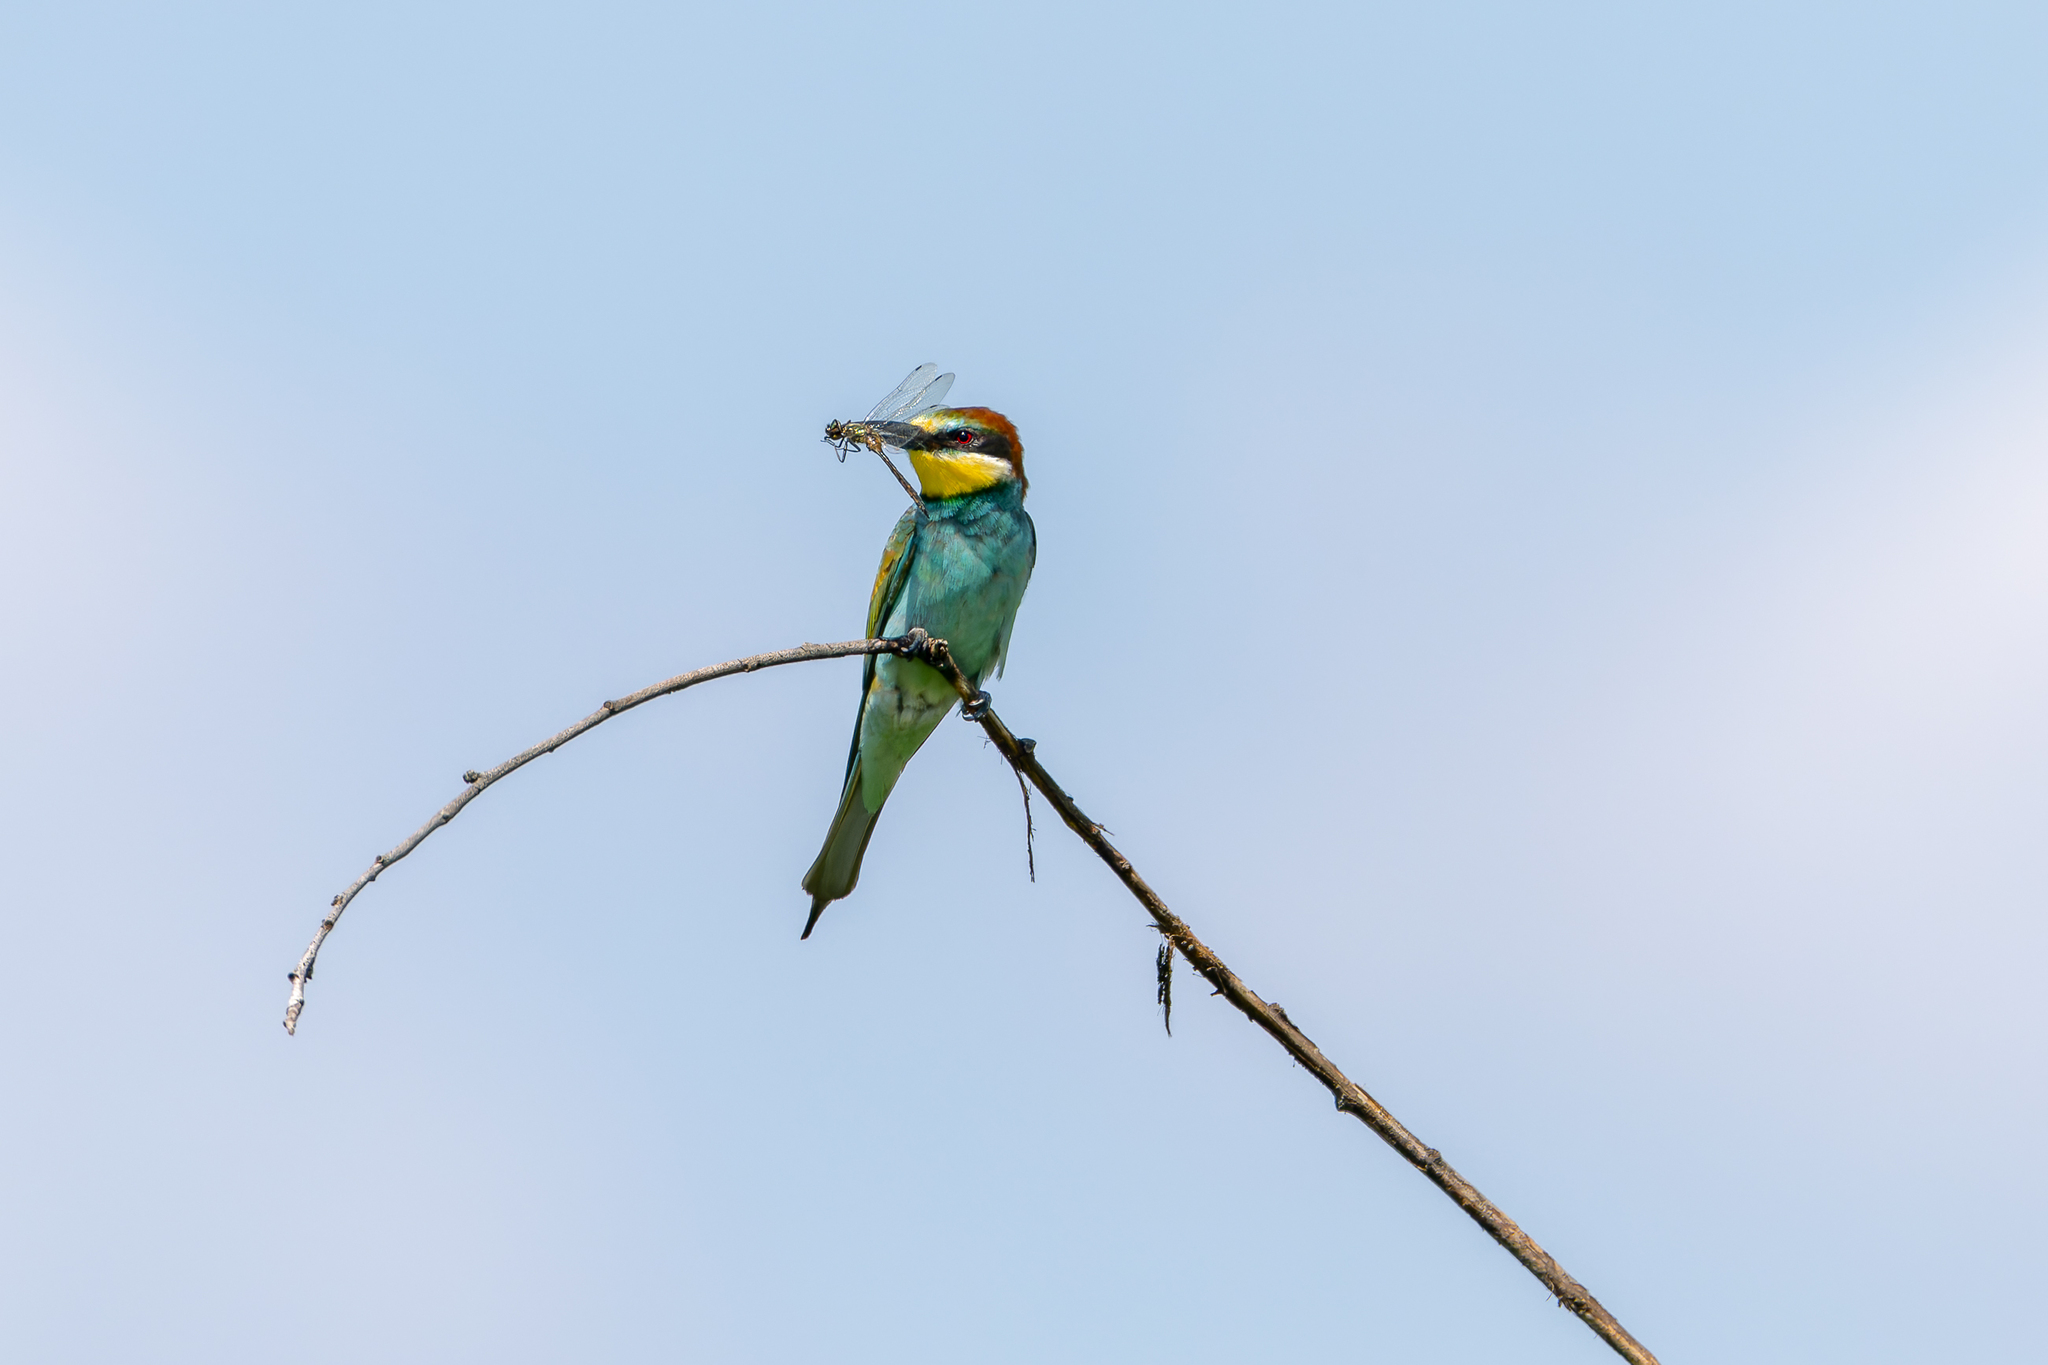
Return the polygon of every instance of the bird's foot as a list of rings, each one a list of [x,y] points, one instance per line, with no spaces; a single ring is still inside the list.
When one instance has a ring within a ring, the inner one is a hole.
[[[970,703],[964,703],[961,709],[962,718],[967,721],[977,723],[985,719],[989,713],[993,698],[991,692],[978,690],[976,699]]]

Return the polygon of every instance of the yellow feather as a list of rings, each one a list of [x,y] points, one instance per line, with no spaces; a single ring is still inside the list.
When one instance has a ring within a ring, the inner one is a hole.
[[[912,450],[906,452],[918,476],[923,495],[928,498],[947,498],[982,491],[1009,477],[1015,476],[1008,460],[971,453],[955,454]]]

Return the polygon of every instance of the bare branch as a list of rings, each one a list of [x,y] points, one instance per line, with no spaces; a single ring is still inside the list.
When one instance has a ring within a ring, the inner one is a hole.
[[[346,907],[361,890],[455,816],[484,789],[534,759],[557,748],[625,710],[709,680],[785,664],[858,655],[890,653],[919,660],[938,670],[963,698],[963,710],[982,727],[1019,776],[1037,788],[1071,829],[1105,862],[1152,917],[1163,939],[1160,1004],[1168,1009],[1171,953],[1177,951],[1215,990],[1259,1026],[1332,1093],[1338,1109],[1357,1118],[1418,1169],[1529,1270],[1551,1294],[1632,1365],[1657,1365],[1656,1358],[1519,1226],[1330,1061],[1277,1004],[1266,1002],[1244,985],[1167,905],[1037,761],[1034,740],[1015,737],[956,665],[946,644],[915,628],[904,637],[802,646],[686,672],[601,707],[597,712],[485,773],[465,773],[466,790],[394,850],[383,855],[334,901],[291,979],[292,991],[284,1023],[288,1033],[294,1030],[319,949]]]
[[[332,901],[297,968],[289,974],[292,987],[284,1022],[286,1032],[293,1033],[305,1003],[306,988],[322,945],[354,898],[392,865],[409,855],[432,834],[453,820],[477,796],[504,777],[622,713],[654,699],[676,693],[703,682],[792,663],[882,653],[905,653],[913,645],[907,638],[858,640],[831,644],[806,644],[790,649],[747,657],[683,673],[614,701],[607,701],[593,714],[485,772],[465,772],[465,790],[437,812],[435,816],[392,850],[377,857],[369,868]]]
[[[1562,1305],[1575,1313],[1618,1354],[1635,1365],[1657,1365],[1655,1358],[1579,1283],[1513,1221],[1338,1068],[1278,1009],[1248,989],[1166,904],[1038,762],[1035,741],[1017,739],[991,710],[982,710],[977,721],[1016,770],[1028,778],[1069,826],[1111,869],[1152,916],[1160,933],[1207,982],[1268,1034],[1333,1094],[1337,1108],[1358,1118],[1426,1176],[1529,1270]],[[944,640],[924,640],[912,654],[940,671],[970,706],[982,696],[955,664]]]

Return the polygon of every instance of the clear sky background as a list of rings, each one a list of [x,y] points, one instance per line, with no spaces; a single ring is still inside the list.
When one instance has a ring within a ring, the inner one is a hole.
[[[949,722],[911,768],[879,826],[859,891],[802,944],[802,877],[834,806],[857,689],[851,661],[721,683],[636,713],[515,777],[362,897],[328,947],[297,1039],[278,1027],[291,968],[329,897],[483,768],[631,688],[707,661],[859,631],[875,558],[903,498],[870,457],[836,464],[817,434],[931,359],[1023,431],[1042,551],[996,706],[1226,960],[1550,1249],[1668,1363],[2018,1359],[2039,1348],[2048,839],[2048,14],[2037,5],[469,6],[8,4],[0,13],[0,1253],[0,1356],[45,1362],[1596,1361],[1611,1357],[1523,1271],[1243,1020],[1184,977],[1171,1040],[1152,1007],[1154,934],[1103,867],[1054,827],[1027,882],[1015,782],[974,730]]]

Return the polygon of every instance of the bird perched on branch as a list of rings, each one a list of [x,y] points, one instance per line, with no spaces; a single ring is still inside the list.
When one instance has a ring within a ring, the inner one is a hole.
[[[905,420],[892,420],[922,397],[942,396],[952,376],[931,379],[935,365],[918,370],[864,422],[828,427],[828,434],[880,450],[884,445],[904,451],[921,485],[922,502],[904,513],[886,544],[873,588],[867,622],[868,637],[900,636],[917,627],[949,644],[954,661],[975,686],[1003,670],[1014,620],[1035,563],[1035,529],[1023,506],[1027,488],[1021,443],[1011,421],[991,409],[928,407]],[[809,937],[825,907],[855,889],[864,853],[883,805],[908,762],[958,700],[954,687],[925,663],[892,655],[870,655],[863,664],[862,693],[840,802],[820,853],[801,884],[814,898],[802,937]]]

